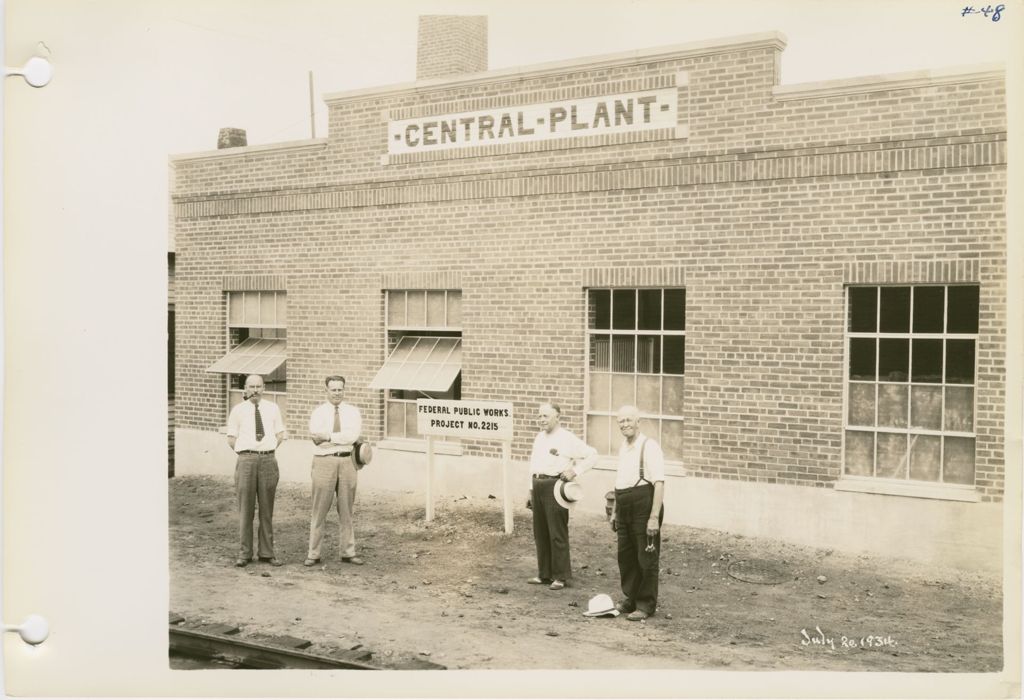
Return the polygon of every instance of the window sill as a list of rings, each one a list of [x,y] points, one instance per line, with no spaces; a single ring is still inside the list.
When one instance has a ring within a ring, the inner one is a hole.
[[[876,478],[860,477],[843,477],[834,484],[835,491],[841,491],[865,493],[968,502],[980,502],[981,496],[973,486],[965,486],[942,484],[933,484]]]
[[[375,444],[373,448],[387,450],[426,453],[427,449],[427,440],[401,439],[387,438]],[[437,440],[434,444],[434,450],[436,454],[462,456],[463,452],[463,448],[461,444]]]
[[[594,470],[609,471],[613,472],[617,471],[618,465],[618,461],[617,457],[607,456],[599,456],[598,461],[593,468]],[[664,465],[664,472],[666,477],[684,477],[688,476],[688,472],[681,464],[677,463],[666,462]]]

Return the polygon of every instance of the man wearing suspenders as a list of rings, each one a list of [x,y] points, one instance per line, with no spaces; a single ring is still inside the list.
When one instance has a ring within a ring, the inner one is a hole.
[[[615,502],[611,517],[611,527],[617,534],[617,554],[623,598],[615,607],[621,613],[627,613],[627,620],[640,621],[654,615],[657,605],[659,565],[661,544],[660,528],[663,517],[664,459],[660,445],[639,431],[640,411],[634,406],[624,406],[618,411],[617,420],[621,432],[625,438],[619,450],[615,490]]]

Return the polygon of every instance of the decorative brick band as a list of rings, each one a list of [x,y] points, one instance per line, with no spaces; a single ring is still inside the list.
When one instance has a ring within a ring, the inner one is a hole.
[[[242,275],[240,276],[224,276],[222,283],[222,291],[287,291],[286,278],[280,275]]]
[[[606,287],[681,287],[685,285],[684,276],[684,269],[680,267],[615,267],[613,268],[589,268],[582,271],[582,283],[583,288]]]
[[[438,271],[402,272],[388,272],[381,275],[381,289],[410,290],[424,289],[429,290],[457,290],[462,288],[461,271]]]
[[[980,265],[978,259],[936,260],[927,260],[870,262],[856,262],[844,264],[844,282],[848,284],[924,283],[980,282]]]
[[[650,161],[611,166],[577,167],[524,175],[516,173],[409,181],[402,180],[347,186],[343,189],[309,190],[294,194],[250,194],[179,201],[174,205],[178,219],[420,203],[491,198],[566,194],[599,191],[706,185],[726,183],[871,174],[889,176],[902,172],[1005,165],[1007,161],[1005,133],[973,137],[943,138],[927,142],[919,141],[896,144],[862,144],[840,147],[698,157],[668,161]]]

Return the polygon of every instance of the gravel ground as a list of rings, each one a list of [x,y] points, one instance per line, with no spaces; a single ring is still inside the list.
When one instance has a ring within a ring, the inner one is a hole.
[[[373,662],[387,668],[407,668],[426,661],[452,669],[536,669],[631,668],[923,672],[993,672],[1002,668],[1002,599],[999,578],[798,546],[667,524],[664,528],[660,601],[657,615],[644,622],[583,617],[589,598],[600,592],[619,597],[613,533],[599,515],[573,514],[570,525],[574,580],[558,593],[525,583],[536,571],[529,512],[519,510],[513,535],[504,535],[500,499],[449,498],[438,501],[434,521],[425,523],[423,496],[411,493],[360,491],[357,500],[357,546],[366,566],[343,565],[338,559],[335,518],[329,519],[321,566],[302,567],[308,535],[309,486],[284,483],[278,490],[275,511],[276,552],[285,567],[254,563],[242,569],[232,566],[238,544],[232,479],[217,477],[170,478],[170,610],[193,620],[240,625],[243,635],[289,635],[314,641],[312,650],[361,648],[373,651]]]

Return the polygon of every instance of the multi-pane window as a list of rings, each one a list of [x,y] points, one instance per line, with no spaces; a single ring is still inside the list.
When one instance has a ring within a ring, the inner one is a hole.
[[[977,342],[979,322],[979,287],[970,285],[922,286],[852,286],[848,288],[847,349],[847,395],[844,470],[845,475],[973,486],[975,478],[975,398]]]
[[[228,355],[224,358],[228,395],[228,410],[243,400],[243,393],[246,377],[250,374],[261,374],[265,385],[263,399],[278,403],[283,415],[287,406],[286,345],[287,300],[285,291],[237,291],[228,293]]]
[[[590,289],[587,293],[588,322],[587,327],[588,353],[586,439],[602,455],[616,454],[621,438],[615,418],[618,409],[624,405],[637,405],[644,420],[642,431],[660,442],[667,459],[681,462],[683,451],[683,409],[686,329],[685,324],[686,291],[681,288],[662,289]]]
[[[461,399],[461,290],[387,290],[385,298],[387,326],[387,359],[370,386],[385,390],[385,428],[387,438],[422,439],[417,429],[416,398]]]

